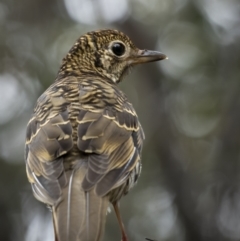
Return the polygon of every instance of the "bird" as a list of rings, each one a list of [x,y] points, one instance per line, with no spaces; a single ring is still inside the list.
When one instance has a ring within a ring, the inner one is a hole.
[[[105,230],[106,217],[109,205],[113,205],[119,224],[123,241],[128,240],[120,214],[119,201],[136,183],[141,172],[141,155],[144,138],[144,132],[133,106],[118,86],[131,67],[139,64],[162,60],[168,58],[161,52],[137,48],[127,35],[117,30],[104,29],[86,33],[78,39],[63,59],[55,80],[38,99],[35,105],[32,116],[27,125],[25,151],[26,173],[36,199],[50,207],[52,212],[55,241],[101,241]]]

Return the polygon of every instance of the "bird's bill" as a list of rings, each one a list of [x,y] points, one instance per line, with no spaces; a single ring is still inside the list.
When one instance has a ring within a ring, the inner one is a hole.
[[[145,63],[167,59],[167,57],[166,55],[162,53],[157,51],[145,50],[139,50],[134,56],[131,60],[131,64],[138,64]]]

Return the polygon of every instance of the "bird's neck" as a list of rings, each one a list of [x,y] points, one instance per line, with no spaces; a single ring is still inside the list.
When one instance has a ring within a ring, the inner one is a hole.
[[[80,76],[84,74],[86,71],[86,73],[90,73],[93,72],[93,71],[90,65],[88,68],[87,66],[79,57],[79,56],[68,53],[66,57],[62,60],[62,63],[57,76],[57,79],[61,79],[66,77],[69,76]]]
[[[57,80],[70,76],[78,77],[81,76],[97,76],[105,79],[106,82],[112,83],[116,84],[119,83],[122,78],[121,77],[123,74],[119,72],[118,74],[114,74],[109,71],[102,68],[98,69],[94,64],[92,65],[90,61],[87,61],[86,55],[85,58],[79,55],[74,55],[70,53],[63,59],[63,61],[57,76]]]

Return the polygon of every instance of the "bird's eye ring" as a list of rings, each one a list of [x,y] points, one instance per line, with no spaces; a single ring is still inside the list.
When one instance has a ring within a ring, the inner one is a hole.
[[[125,47],[122,43],[116,42],[118,43],[114,43],[111,48],[112,51],[115,55],[120,57],[121,56],[125,53]]]

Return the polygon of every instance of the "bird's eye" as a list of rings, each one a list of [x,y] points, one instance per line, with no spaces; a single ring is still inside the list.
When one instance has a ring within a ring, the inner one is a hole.
[[[117,56],[122,56],[125,52],[125,46],[121,43],[114,43],[111,48],[113,53]]]

